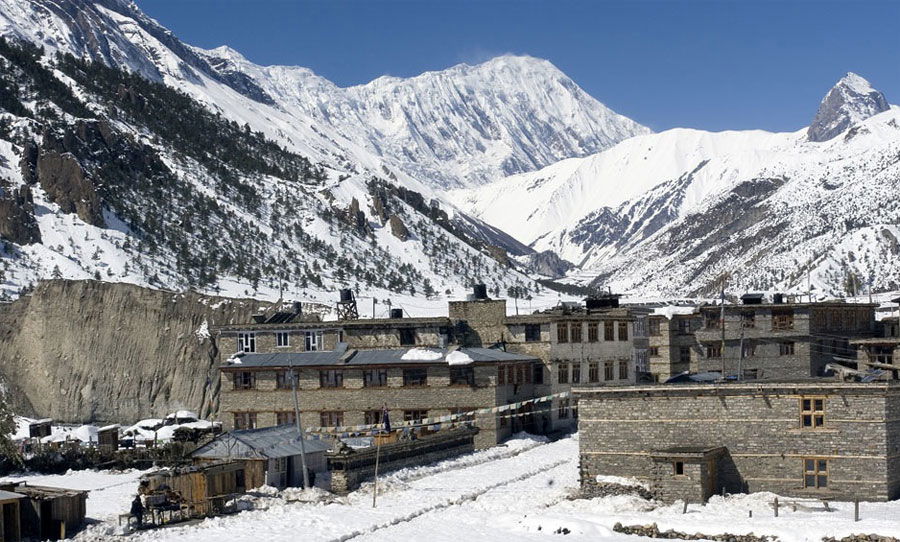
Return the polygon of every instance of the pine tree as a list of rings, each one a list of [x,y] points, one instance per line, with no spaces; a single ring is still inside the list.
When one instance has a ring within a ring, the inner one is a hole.
[[[0,390],[0,458],[3,462],[10,463],[15,467],[21,467],[23,463],[21,455],[11,436],[15,431],[16,427],[13,415],[6,401],[6,397],[4,392]]]

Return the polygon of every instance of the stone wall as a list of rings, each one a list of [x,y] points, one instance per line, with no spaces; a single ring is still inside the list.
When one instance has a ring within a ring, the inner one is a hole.
[[[365,411],[381,411],[385,404],[395,425],[404,419],[404,410],[424,410],[429,417],[445,416],[457,410],[467,411],[492,407],[535,397],[533,385],[498,385],[497,366],[493,364],[475,365],[475,386],[461,385],[450,385],[449,366],[445,363],[428,366],[427,386],[403,386],[403,368],[388,368],[388,385],[384,387],[363,387],[363,367],[343,368],[343,386],[338,388],[320,387],[319,368],[299,368],[298,395],[303,427],[321,426],[321,411],[335,411],[343,413],[343,425],[361,425],[366,423]],[[270,370],[255,370],[255,389],[234,391],[232,378],[236,367],[221,372],[221,408],[219,417],[226,429],[233,429],[235,412],[256,412],[258,428],[276,425],[276,412],[291,412],[295,411],[291,389],[276,389],[276,371]],[[477,415],[475,422],[480,430],[476,444],[479,448],[493,446],[508,436],[516,424],[500,420],[496,414]]]
[[[364,481],[373,478],[377,453],[378,457],[379,475],[399,469],[429,464],[475,451],[473,446],[478,429],[462,427],[462,428],[443,430],[433,435],[410,441],[403,441],[382,445],[378,451],[375,447],[359,450],[351,450],[328,453],[327,458],[331,475],[331,491],[340,495],[346,494],[355,489]]]
[[[828,463],[828,489],[819,494],[868,500],[884,500],[900,497],[897,463],[900,459],[897,418],[900,387],[894,383],[865,384],[826,381],[817,383],[778,384],[774,383],[646,386],[619,390],[612,388],[579,391],[581,482],[588,487],[596,475],[628,476],[652,483],[652,454],[655,450],[678,447],[726,447],[727,451],[716,463],[717,477],[716,492],[771,491],[785,495],[806,495],[810,492],[803,487],[803,459],[808,458],[826,459]],[[825,399],[825,425],[817,429],[801,428],[800,423],[800,402],[802,397],[820,397]]]

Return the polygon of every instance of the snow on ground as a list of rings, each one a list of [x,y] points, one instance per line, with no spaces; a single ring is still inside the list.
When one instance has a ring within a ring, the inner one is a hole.
[[[578,436],[550,443],[537,438],[520,435],[503,445],[432,465],[393,472],[380,479],[377,507],[372,507],[372,483],[343,498],[320,493],[262,491],[242,501],[255,503],[257,509],[230,516],[211,518],[195,524],[135,534],[130,539],[146,541],[208,541],[295,540],[301,532],[305,541],[367,541],[426,540],[433,542],[528,540],[553,540],[567,530],[567,541],[628,540],[637,541],[641,538],[612,532],[613,524],[638,525],[657,523],[661,530],[672,529],[688,533],[776,535],[783,542],[820,541],[822,537],[869,533],[900,537],[900,503],[861,503],[861,522],[853,522],[853,503],[833,503],[829,512],[819,502],[807,500],[796,510],[783,503],[779,518],[774,518],[770,504],[776,495],[765,493],[712,498],[707,505],[691,504],[684,515],[682,502],[665,505],[626,495],[585,500],[571,500],[578,487]],[[125,474],[113,479],[132,483],[105,489],[104,498],[89,502],[89,515],[106,514],[127,507],[138,473]],[[81,540],[103,540],[115,533],[114,520],[91,526],[77,537]],[[121,491],[119,506],[97,504]],[[76,488],[75,473],[69,473],[60,481]],[[105,475],[92,472],[83,483],[104,486],[90,477]],[[782,497],[782,503],[797,501]]]
[[[71,489],[89,490],[86,511],[88,518],[116,523],[117,514],[129,512],[130,504],[137,491],[139,477],[146,471],[133,470],[119,471],[105,471],[83,470],[81,471],[69,471],[64,474],[56,475],[22,474],[5,477],[2,481],[24,481],[31,485],[41,485]]]

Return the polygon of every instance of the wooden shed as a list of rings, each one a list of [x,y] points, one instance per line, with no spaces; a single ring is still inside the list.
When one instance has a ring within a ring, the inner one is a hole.
[[[20,511],[21,500],[25,498],[25,495],[9,491],[0,490],[0,542],[18,542],[21,540]]]
[[[241,462],[217,462],[201,465],[160,471],[144,475],[141,479],[141,492],[151,495],[165,496],[164,503],[168,506],[177,505],[186,511],[189,517],[199,517],[213,515],[222,511],[226,501],[246,491],[245,468]]]
[[[23,537],[38,538],[42,540],[57,540],[69,537],[80,528],[85,521],[88,491],[44,486],[35,486],[23,482],[0,486],[0,490],[12,491],[25,497],[20,501],[20,530]]]
[[[119,425],[107,425],[109,426],[101,427],[98,431],[98,447],[101,452],[111,453],[117,451],[119,446]]]
[[[220,435],[192,453],[195,463],[202,464],[210,461],[233,460],[240,460],[244,462],[246,470],[246,488],[253,488],[267,485],[279,488],[303,486],[303,480],[300,439],[299,433],[293,424],[254,429],[234,431]],[[326,454],[332,443],[313,439],[303,439],[303,447],[306,457],[307,468],[314,473],[325,472],[327,468]]]

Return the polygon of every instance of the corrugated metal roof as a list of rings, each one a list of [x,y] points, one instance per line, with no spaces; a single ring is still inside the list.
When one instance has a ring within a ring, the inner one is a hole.
[[[26,496],[22,494],[3,490],[0,490],[0,501],[10,500],[15,499],[25,498]]]
[[[333,366],[387,365],[394,364],[437,364],[446,363],[445,358],[452,350],[445,348],[403,348],[401,349],[351,350],[346,352],[336,351],[301,352],[295,353],[280,352],[274,353],[247,353],[234,358],[223,364],[227,367],[274,367]],[[506,362],[537,361],[536,357],[486,348],[460,348],[456,350],[466,355],[475,363]],[[441,358],[431,359],[402,359],[411,350],[421,350],[439,354]],[[352,353],[347,361],[343,361],[342,357]]]
[[[299,455],[301,451],[299,435],[295,425],[282,425],[263,428],[233,431],[220,436],[193,453],[193,457],[237,457],[278,458]],[[320,440],[304,439],[305,453],[315,453],[327,451],[330,447],[330,443]],[[234,439],[246,446],[247,452],[236,452],[234,447],[226,445],[219,445],[230,439]]]

